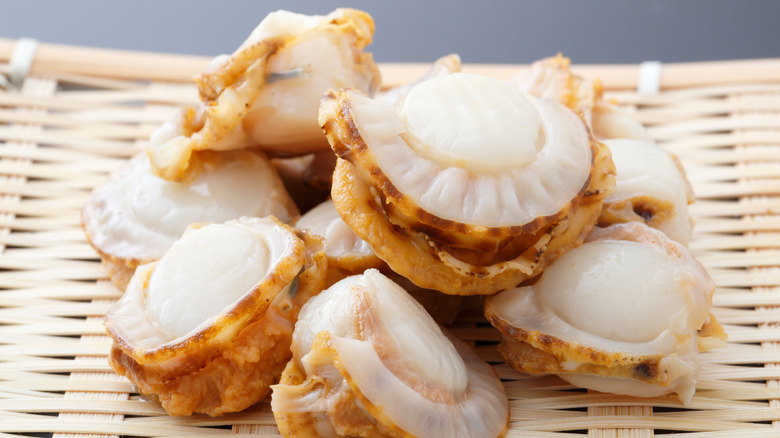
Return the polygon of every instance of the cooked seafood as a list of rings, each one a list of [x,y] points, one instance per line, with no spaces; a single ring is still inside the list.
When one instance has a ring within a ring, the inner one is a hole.
[[[189,224],[199,222],[222,222],[244,216],[260,216],[273,215],[287,223],[298,217],[298,210],[273,169],[262,154],[248,151],[226,152],[204,152],[197,168],[193,170],[191,183],[179,183],[166,181],[150,174],[148,158],[143,154],[137,155],[115,173],[107,183],[94,190],[83,209],[83,225],[87,239],[99,254],[111,280],[123,291],[138,265],[159,259],[182,234]]]
[[[382,79],[370,53],[362,51],[371,42],[374,28],[373,19],[366,13],[351,9],[338,9],[326,16],[308,16],[282,11],[269,14],[233,54],[215,59],[210,69],[196,78],[202,101],[201,106],[185,108],[153,135],[147,150],[155,173],[168,180],[187,180],[191,159],[198,159],[197,150],[223,150],[257,146],[265,151],[286,156],[298,155],[329,148],[317,124],[317,111],[320,98],[327,89],[356,88],[372,95]]]
[[[589,80],[579,75],[573,73],[570,69],[570,60],[559,53],[557,56],[543,59],[532,63],[529,70],[515,77],[511,82],[520,89],[536,96],[557,100],[582,116],[590,125],[594,136],[598,139],[623,138],[629,138],[646,141],[653,140],[646,128],[626,111],[614,103],[603,99],[603,88],[599,80]]]
[[[326,94],[320,108],[320,122],[339,160],[333,179],[332,198],[343,219],[392,269],[420,286],[452,294],[491,294],[538,274],[545,264],[567,249],[578,245],[594,225],[604,197],[612,190],[614,167],[606,147],[590,138],[588,129],[581,118],[557,103],[524,94],[504,82],[480,76],[455,73],[420,82],[396,105],[367,97],[354,89]]]
[[[595,230],[586,243],[564,254],[547,268],[536,283],[503,291],[484,300],[485,316],[504,336],[499,349],[509,365],[518,370],[530,373],[557,373],[564,379],[576,385],[602,391],[647,397],[676,392],[685,404],[692,399],[699,370],[699,351],[724,345],[725,333],[710,312],[714,283],[705,270],[683,246],[671,240],[659,231],[637,221]]]
[[[401,286],[422,305],[438,324],[450,324],[455,318],[463,301],[461,296],[446,295],[434,290],[420,288],[405,278],[395,273],[380,259],[375,254],[368,243],[358,237],[350,227],[341,219],[332,200],[327,200],[305,214],[296,223],[296,227],[320,236],[324,238],[326,246],[326,255],[328,259],[328,275],[327,286],[331,285],[350,275],[362,274],[367,269],[376,268]]]
[[[382,100],[394,103],[398,102],[406,94],[416,85],[422,82],[438,76],[447,75],[461,71],[461,58],[456,54],[449,54],[436,60],[427,73],[413,82],[396,86],[376,93],[376,98]]]
[[[592,130],[596,138],[601,140],[610,139],[633,139],[643,141],[654,141],[646,127],[629,113],[614,103],[603,100],[598,100],[595,104],[592,113]]]
[[[379,267],[384,264],[365,241],[359,238],[340,217],[331,199],[322,203],[305,214],[296,223],[296,227],[323,237],[326,245],[326,255],[328,259],[328,286],[348,276],[363,273],[366,269]]]
[[[375,270],[367,270],[365,274],[346,278],[311,300],[302,310],[293,335],[293,357],[287,366],[278,385],[274,385],[271,406],[281,434],[290,437],[362,436],[383,437],[496,437],[504,434],[508,425],[509,405],[503,386],[491,367],[460,341],[444,333],[415,301],[400,287]]]
[[[188,415],[195,412],[215,415],[242,410],[265,397],[289,360],[293,328],[300,308],[308,299],[322,290],[325,279],[326,260],[320,239],[294,230],[273,217],[263,218],[242,218],[224,223],[190,227],[159,261],[139,266],[124,295],[105,316],[106,327],[114,342],[109,361],[115,371],[131,380],[142,394],[155,398],[170,415]]]
[[[692,232],[692,223],[688,213],[688,205],[694,201],[694,194],[682,167],[675,158],[655,143],[626,139],[603,140],[610,149],[617,170],[615,190],[605,199],[603,209],[598,222],[599,226],[604,226],[631,221],[641,221],[666,233],[669,237],[686,246],[689,244]]]
[[[575,74],[570,69],[570,59],[559,54],[556,56],[543,59],[532,63],[528,71],[515,77],[512,82],[521,90],[536,96],[558,101],[579,114],[590,124],[592,120],[592,113],[597,103],[602,100],[603,88],[599,80],[592,81]]]

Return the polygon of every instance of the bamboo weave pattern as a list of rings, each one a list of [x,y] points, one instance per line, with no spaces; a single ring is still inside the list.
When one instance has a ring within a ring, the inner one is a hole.
[[[37,77],[35,70],[19,92],[0,91],[0,436],[112,437],[121,436],[205,436],[239,434],[278,436],[267,400],[244,412],[223,417],[170,418],[156,404],[139,398],[128,381],[113,374],[106,361],[111,341],[104,333],[101,317],[120,294],[105,278],[97,256],[87,244],[80,227],[80,210],[90,191],[141,147],[155,127],[165,121],[177,106],[197,100],[195,86],[185,83],[119,80],[48,72]],[[684,409],[674,396],[642,400],[575,389],[556,377],[531,377],[509,369],[494,348],[498,333],[475,312],[464,311],[452,331],[475,346],[480,355],[492,363],[506,385],[512,408],[509,436],[567,437],[572,436],[664,436],[685,431],[689,437],[739,437],[780,436],[780,59],[774,81],[733,80],[729,83],[679,86],[650,95],[607,87],[607,95],[633,110],[659,143],[679,156],[698,196],[691,212],[696,223],[692,250],[717,282],[713,312],[729,333],[729,348],[705,353],[696,395],[690,406]],[[505,67],[494,72],[505,76]]]

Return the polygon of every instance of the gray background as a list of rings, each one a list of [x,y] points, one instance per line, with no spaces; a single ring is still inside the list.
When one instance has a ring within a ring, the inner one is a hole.
[[[352,6],[369,12],[376,21],[375,39],[370,48],[378,62],[427,62],[447,53],[459,53],[465,63],[525,63],[561,52],[577,63],[635,63],[647,60],[659,60],[665,62],[780,57],[780,1],[770,0],[537,0],[450,1],[392,0],[385,1],[319,0],[274,2],[239,0],[136,0],[130,1],[86,0],[80,1],[0,0],[0,38],[32,37],[44,42],[136,50],[206,55],[232,52],[268,12],[281,8],[303,13],[324,14],[339,6]]]

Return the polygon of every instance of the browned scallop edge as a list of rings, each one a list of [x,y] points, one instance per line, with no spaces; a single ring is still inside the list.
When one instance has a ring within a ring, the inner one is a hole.
[[[232,58],[209,79],[217,82],[216,89],[206,92],[213,95],[213,99],[205,99],[196,107],[186,107],[181,110],[176,120],[180,136],[186,140],[179,142],[177,138],[158,144],[150,144],[145,147],[150,160],[150,166],[152,173],[166,180],[178,182],[192,180],[190,160],[198,158],[192,153],[209,148],[215,143],[229,134],[239,125],[256,99],[266,81],[268,56],[276,52],[283,43],[283,39],[276,37],[265,39],[251,46],[236,59]],[[232,88],[235,92],[229,96],[223,93],[226,88]],[[228,99],[237,99],[240,103],[224,103]],[[224,105],[232,111],[225,111]],[[214,85],[204,83],[204,87]]]
[[[592,183],[595,161],[600,149],[606,147],[594,139],[583,120],[589,139],[589,145],[591,149],[591,172],[577,195],[557,213],[550,216],[537,218],[524,225],[501,227],[493,227],[465,224],[439,217],[422,209],[396,188],[378,165],[355,124],[346,89],[338,92],[332,91],[323,96],[320,113],[320,123],[335,153],[341,158],[350,161],[369,184],[379,190],[383,203],[393,204],[394,208],[387,209],[388,216],[396,224],[413,231],[425,233],[440,244],[488,250],[495,250],[496,240],[502,246],[518,235],[531,235],[543,233],[556,223],[561,221],[576,204],[577,199],[587,196],[599,196],[603,199],[610,191],[600,191],[594,188]],[[614,165],[610,171],[614,175]],[[480,248],[481,244],[487,248]]]
[[[358,386],[346,369],[342,362],[338,353],[332,343],[331,337],[329,332],[321,332],[318,336],[318,340],[323,347],[327,349],[329,355],[333,361],[335,367],[351,389],[356,398],[370,414],[376,422],[376,427],[382,436],[397,438],[415,438],[414,436],[395,425],[391,418],[385,413],[383,408],[372,403],[368,398],[363,395]]]
[[[87,210],[82,208],[81,226],[87,242],[99,256],[102,264],[110,281],[121,291],[124,292],[137,267],[143,264],[153,262],[153,259],[122,258],[107,253],[101,250],[94,242],[91,237],[91,233],[86,224],[91,221],[86,220]]]
[[[159,402],[169,415],[177,416],[201,413],[213,416],[240,411],[260,401],[268,394],[270,387],[278,378],[285,364],[292,355],[289,348],[295,321],[289,311],[285,314],[270,307],[262,316],[249,324],[235,337],[230,348],[213,357],[209,357],[207,362],[195,369],[175,368],[182,373],[176,375],[168,374],[165,379],[150,378],[151,368],[139,364],[115,344],[112,347],[109,363],[116,373],[131,380],[139,392]]]
[[[234,336],[215,348],[184,352],[171,361],[155,363],[139,363],[137,349],[127,351],[128,344],[115,340],[109,360],[110,365],[119,374],[128,377],[139,389],[141,393],[151,395],[160,402],[170,415],[189,415],[194,412],[216,415],[243,410],[266,396],[270,385],[277,381],[285,364],[292,355],[290,349],[292,333],[300,309],[309,299],[323,290],[327,271],[327,263],[323,241],[319,237],[297,232],[298,237],[303,240],[306,247],[304,267],[298,276],[298,290],[291,299],[275,302],[273,308],[264,302],[264,311],[257,312],[247,324]]]
[[[277,35],[241,47],[222,63],[209,69],[193,78],[197,86],[201,100],[207,102],[215,100],[226,89],[238,82],[250,65],[258,59],[265,56],[271,56],[291,42],[295,40],[296,35]],[[345,8],[340,8],[340,14],[322,26],[335,27],[334,32],[355,33],[354,44],[361,50],[371,43],[375,27],[373,19],[370,15],[360,10]],[[356,61],[359,65],[365,60],[360,53]],[[363,32],[364,27],[367,31]]]
[[[500,290],[514,286],[527,279],[528,275],[517,270],[509,270],[493,275],[474,273],[461,274],[442,262],[430,244],[421,236],[409,234],[402,228],[394,226],[377,206],[369,191],[369,186],[361,180],[354,168],[348,161],[339,159],[334,174],[333,181],[332,198],[341,217],[359,237],[369,243],[376,254],[388,264],[393,271],[407,278],[421,288],[432,289],[451,295],[477,295],[492,294]]]
[[[588,190],[577,209],[553,228],[550,233],[552,238],[543,251],[523,254],[523,258],[536,266],[533,272],[528,273],[517,270],[507,270],[498,274],[492,274],[487,268],[474,266],[470,272],[460,273],[443,263],[437,253],[436,245],[424,237],[391,223],[379,201],[371,196],[369,186],[360,177],[350,162],[339,158],[333,180],[332,197],[340,215],[361,238],[369,243],[377,254],[396,272],[409,279],[419,287],[438,290],[444,293],[458,295],[492,294],[500,290],[514,286],[538,274],[545,264],[550,262],[563,252],[580,244],[595,224],[603,199],[614,187],[614,166],[608,149],[602,144],[595,159],[596,167],[600,169],[595,178],[591,178]]]
[[[248,325],[255,319],[261,316],[276,295],[297,276],[306,262],[305,243],[299,239],[292,228],[274,219],[277,224],[285,229],[297,240],[295,252],[279,264],[261,280],[252,292],[247,294],[229,311],[221,317],[212,325],[175,344],[166,345],[150,350],[145,350],[132,344],[132,340],[127,340],[119,336],[113,328],[111,319],[104,320],[106,327],[116,346],[126,354],[130,360],[124,365],[140,378],[164,380],[192,372],[202,367],[212,358],[221,355],[230,345],[232,340]],[[189,360],[181,360],[183,351]],[[147,278],[142,286],[146,287]]]
[[[345,380],[358,400],[377,422],[383,432],[389,437],[393,437],[414,438],[414,436],[395,425],[392,419],[385,413],[383,408],[374,404],[360,391],[359,387],[342,363],[338,353],[333,345],[328,332],[321,332],[318,336],[327,348],[335,366],[339,373]],[[508,422],[509,418],[507,418],[507,423],[497,437],[503,437],[506,433],[508,429]]]
[[[96,246],[85,229],[86,240],[99,256],[104,269],[109,279],[120,291],[124,292],[137,267],[143,264],[152,262],[155,260],[141,260],[133,258],[121,258],[105,253]]]
[[[380,438],[412,438],[412,436],[394,426],[387,427],[376,419],[371,412],[365,409],[356,393],[348,384],[336,389],[328,385],[328,380],[317,374],[309,375],[298,365],[296,359],[292,359],[282,373],[279,385],[294,386],[305,386],[307,391],[318,390],[333,401],[327,404],[328,409],[322,418],[311,412],[273,412],[279,431],[284,437],[307,438],[322,438],[318,430],[318,423],[323,420],[331,422],[329,426],[333,428],[339,436],[364,436]],[[312,350],[324,355],[332,361],[337,354],[332,346],[330,334],[325,330],[315,338],[312,344]]]
[[[614,224],[635,221],[640,221],[656,229],[659,224],[675,215],[675,206],[671,202],[661,200],[652,196],[637,196],[630,198],[613,202],[605,203],[598,220],[598,226],[605,227]]]
[[[280,434],[286,438],[320,438],[320,434],[317,431],[317,423],[321,420],[310,412],[281,412],[273,409],[274,418]],[[297,386],[305,384],[306,380],[306,376],[304,370],[297,366],[295,359],[289,361],[281,374],[278,385]]]
[[[644,382],[664,385],[669,383],[660,365],[663,355],[632,356],[619,353],[609,353],[576,343],[566,341],[556,337],[535,331],[527,331],[519,327],[514,326],[491,311],[489,306],[484,306],[486,319],[501,333],[503,338],[499,347],[499,351],[511,367],[520,371],[530,373],[584,373],[610,377],[623,377],[636,379]],[[560,363],[573,360],[581,363],[575,370],[564,369]],[[537,361],[528,360],[535,357],[542,359]],[[528,349],[521,344],[532,347]]]
[[[281,36],[275,36],[261,40],[249,45],[241,47],[228,58],[218,65],[202,73],[196,75],[193,79],[198,87],[200,98],[204,103],[216,101],[221,94],[228,88],[233,87],[245,79],[245,75],[250,66],[260,59],[266,64],[268,58],[274,54],[287,43],[288,38]]]

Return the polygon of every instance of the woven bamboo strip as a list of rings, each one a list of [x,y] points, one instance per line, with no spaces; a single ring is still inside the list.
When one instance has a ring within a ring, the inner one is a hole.
[[[49,394],[54,396],[51,391],[57,392],[72,391],[93,391],[108,392],[129,393],[133,393],[133,386],[126,381],[112,382],[88,381],[72,381],[68,380],[62,381],[54,381],[46,379],[23,381],[17,379],[11,382],[4,382],[0,387],[0,392],[22,388],[35,391],[48,391],[44,394]]]
[[[206,67],[210,59],[205,57],[125,51],[46,44],[40,44],[31,71],[32,75],[71,75],[140,80],[186,82]],[[662,71],[661,83],[667,88],[677,88],[746,82],[773,81],[780,77],[780,63],[776,60],[747,60],[722,62],[667,64]],[[587,77],[600,77],[607,87],[618,89],[636,89],[639,73],[639,65],[625,65],[599,66],[577,65],[575,71]],[[429,68],[429,64],[398,64],[386,63],[381,65],[383,74],[388,84],[405,83],[421,75]],[[504,79],[509,78],[523,71],[523,67],[512,65],[483,65],[467,64],[464,69],[473,73],[486,74]],[[16,41],[0,38],[0,63],[9,62]]]
[[[105,421],[122,422],[126,415],[149,415],[160,412],[159,406],[153,406],[155,412],[135,412],[117,408],[100,412],[90,411],[84,408],[76,409],[69,413],[60,413],[60,419],[77,419],[91,423]],[[72,348],[72,353],[77,355],[74,363],[79,361],[90,362],[95,358],[105,361],[111,341],[102,331],[92,336],[84,336],[80,339],[85,342],[87,346],[92,347],[89,352],[82,349]],[[102,392],[93,390],[89,391],[67,391],[63,397],[72,401],[88,399],[88,405],[95,405],[94,401],[99,400],[101,405],[116,401],[129,401],[129,392]],[[100,371],[70,374],[70,379],[74,381],[99,381],[120,382],[124,380],[110,371],[100,370]],[[53,434],[54,438],[74,437],[97,438],[119,436],[112,434],[89,434]],[[90,303],[101,305],[106,308],[115,302],[115,300],[94,300]],[[87,323],[102,323],[102,317],[91,316],[86,318]],[[138,143],[141,139],[146,140],[144,135],[131,137]],[[95,137],[101,137],[101,133],[93,132],[89,135]],[[93,274],[92,278],[99,278],[102,274]],[[83,136],[87,133],[79,133]],[[55,353],[48,356],[56,356]],[[136,407],[141,405],[134,403]],[[101,314],[105,314],[105,309]]]
[[[759,339],[763,350],[770,351],[776,351],[780,350],[780,340],[776,339]],[[770,288],[758,287],[753,291],[757,294],[769,294],[780,291],[780,287]],[[766,331],[778,328],[780,325],[773,323],[768,323],[757,326],[760,331]],[[751,267],[751,270],[762,272],[769,270],[777,272],[780,268],[764,266]],[[772,379],[765,382],[769,388],[780,388],[780,379]],[[751,118],[758,110],[743,110],[739,115],[745,118]],[[765,361],[764,366],[768,368],[775,369],[780,368],[780,360],[770,363]],[[780,407],[780,396],[769,400],[769,406],[776,407]],[[774,116],[775,119],[780,121],[780,110],[773,113],[766,114],[764,109],[760,114],[763,116]],[[780,429],[780,419],[773,418],[772,425]],[[764,310],[780,312],[780,306],[773,306],[775,307],[764,308]],[[737,145],[737,149],[747,149],[752,147],[747,145]],[[765,222],[776,224],[776,219],[771,217]],[[733,96],[733,100],[742,100],[743,95]],[[761,254],[764,250],[756,250],[754,249],[749,251]],[[765,234],[760,232],[752,232],[752,234],[761,236]],[[780,92],[773,95],[773,96],[780,99]],[[776,179],[780,179],[780,173],[774,175]],[[780,132],[780,128],[775,131]]]

